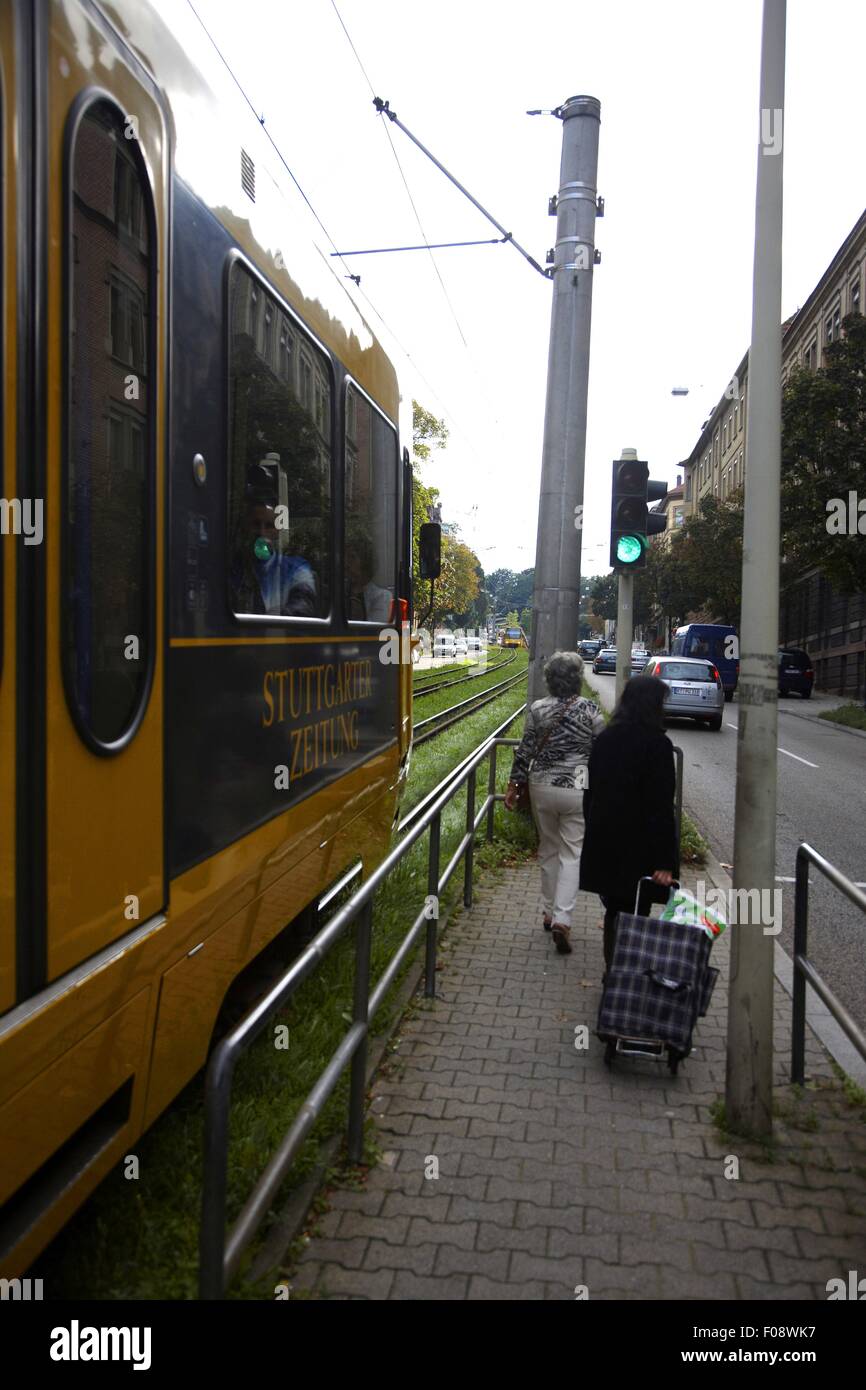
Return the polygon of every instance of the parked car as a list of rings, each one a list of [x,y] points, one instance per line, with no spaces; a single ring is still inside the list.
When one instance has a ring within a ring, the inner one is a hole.
[[[454,639],[454,651],[455,657],[466,656],[468,652],[468,642],[465,636],[459,636]]]
[[[650,659],[644,669],[643,675],[661,678],[669,688],[664,703],[664,713],[670,717],[688,717],[707,723],[715,732],[722,728],[725,694],[720,672],[713,662],[700,659],[655,656]]]
[[[793,648],[779,649],[778,695],[799,694],[805,699],[810,698],[814,682],[814,673],[811,659],[805,650]]]
[[[466,639],[466,647],[468,655],[479,655],[484,649],[484,644],[480,636],[468,636]]]
[[[586,639],[578,642],[578,651],[580,655],[588,659],[593,659],[604,646],[602,639]]]
[[[739,673],[739,651],[736,629],[729,625],[692,623],[677,629],[671,647],[671,656],[710,660],[716,667],[721,676],[726,701],[731,701],[737,686]]]

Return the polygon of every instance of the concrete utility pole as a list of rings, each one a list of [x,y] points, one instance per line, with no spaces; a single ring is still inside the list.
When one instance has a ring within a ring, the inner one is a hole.
[[[553,295],[533,599],[529,688],[529,702],[545,694],[543,664],[556,649],[574,650],[579,621],[582,518],[595,223],[597,212],[597,172],[600,102],[591,96],[571,97],[559,110],[563,125],[560,187],[557,199],[557,233],[553,273]]]
[[[775,890],[781,423],[781,302],[783,168],[782,144],[784,99],[786,0],[764,0],[762,38],[752,326],[747,410],[737,771],[733,879],[735,889]],[[726,1095],[726,1121],[732,1129],[765,1137],[772,1133],[773,1025],[773,936],[764,933],[765,922],[732,924]]]

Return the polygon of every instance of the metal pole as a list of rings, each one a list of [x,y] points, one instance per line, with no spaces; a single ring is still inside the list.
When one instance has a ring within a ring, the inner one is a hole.
[[[807,956],[809,862],[798,847],[795,872],[794,955],[793,964],[791,1077],[793,1082],[803,1085],[805,1072],[805,1041],[806,979],[798,964],[800,958]]]
[[[363,1157],[363,1145],[367,1058],[368,1046],[366,1035],[353,1054],[351,1065],[349,1114],[347,1146],[349,1163],[360,1164]],[[353,1020],[367,1025],[370,977],[372,902],[368,901],[361,910],[356,921],[356,941]]]
[[[497,763],[497,745],[493,743],[490,750],[488,788],[488,797],[493,798],[496,793]],[[496,803],[491,799],[487,812],[486,831],[487,842],[492,842],[494,837],[494,819]]]
[[[786,0],[764,0],[763,11],[751,349],[749,353],[740,653],[739,716],[733,879],[735,889],[775,890],[779,590],[781,395],[781,312],[784,82]],[[764,1137],[772,1134],[773,1024],[773,940],[760,923],[737,924],[732,934],[726,1093],[727,1124],[734,1130]]]
[[[474,834],[475,803],[476,797],[476,772],[474,768],[468,779],[467,788],[466,815],[466,832],[470,837],[466,850],[464,860],[464,888],[463,899],[465,907],[471,908],[473,897]]]
[[[438,898],[441,831],[441,813],[437,812],[430,825],[428,864],[428,918],[426,934],[425,985],[425,997],[435,998],[435,981],[439,908]]]
[[[623,691],[624,686],[631,676],[631,653],[633,637],[633,606],[634,572],[620,572],[618,580],[616,643],[617,656],[615,697],[618,703]]]
[[[563,124],[560,186],[557,202],[557,238],[554,256],[553,291],[533,602],[528,693],[529,703],[545,694],[542,672],[545,661],[558,649],[572,650],[576,644],[579,620],[582,518],[592,291],[597,193],[596,186],[600,113],[600,101],[586,95],[568,99],[559,110]]]

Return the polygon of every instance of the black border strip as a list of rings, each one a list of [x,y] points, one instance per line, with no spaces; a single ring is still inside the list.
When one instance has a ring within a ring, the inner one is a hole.
[[[47,124],[47,26],[44,6],[19,0],[15,7],[16,85],[19,154],[16,172],[17,222],[17,378],[16,461],[19,497],[41,498],[47,512],[45,432],[46,343],[45,334],[47,270],[46,219],[47,195],[46,140]],[[20,539],[17,547],[16,648],[16,986],[18,1002],[44,987],[47,971],[46,892],[46,543],[26,547]]]

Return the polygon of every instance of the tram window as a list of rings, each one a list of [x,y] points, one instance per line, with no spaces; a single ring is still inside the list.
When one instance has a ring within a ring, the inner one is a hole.
[[[153,277],[150,191],[141,157],[124,137],[124,116],[103,99],[90,106],[78,124],[71,159],[68,427],[65,487],[64,587],[67,697],[78,722],[88,736],[103,746],[117,742],[135,721],[147,693],[153,633],[153,409],[148,365],[152,359]]]
[[[396,571],[397,442],[394,429],[350,383],[347,391],[346,414],[345,541],[345,594],[347,615],[350,620],[388,623],[392,616]]]
[[[230,475],[229,524],[230,552],[230,593],[233,610],[238,616],[324,617],[330,610],[331,378],[328,360],[285,315],[278,304],[241,264],[234,264],[230,278],[229,421]]]

